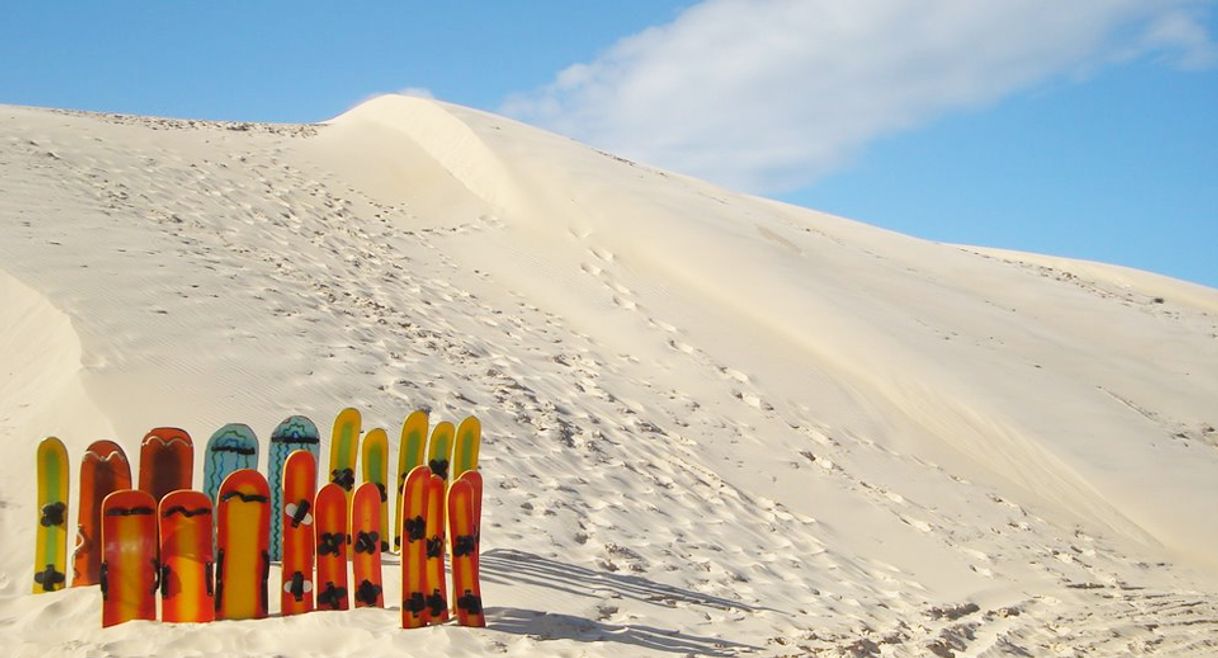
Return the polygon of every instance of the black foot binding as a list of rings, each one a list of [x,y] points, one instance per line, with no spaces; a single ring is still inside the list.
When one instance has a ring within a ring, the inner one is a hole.
[[[431,595],[427,596],[426,601],[430,614],[434,617],[438,617],[444,613],[448,607],[445,597],[436,589]]]
[[[305,593],[311,591],[311,584],[305,580],[304,575],[301,571],[295,571],[291,577],[290,581],[285,584],[284,591],[293,597],[296,602],[302,602]]]
[[[66,505],[62,502],[56,502],[45,505],[41,508],[40,524],[44,527],[59,526],[63,526],[65,522]]]
[[[403,600],[403,609],[407,610],[415,617],[419,616],[427,609],[426,599],[421,592],[413,592],[409,598]]]
[[[376,603],[382,591],[382,587],[374,584],[370,581],[365,579],[359,585],[355,593],[355,597],[357,601],[370,606]]]
[[[354,483],[354,474],[353,469],[348,468],[346,469],[336,469],[331,472],[331,482],[339,485],[348,492],[352,490]]]
[[[339,608],[340,601],[345,601],[347,594],[346,588],[337,587],[333,582],[327,582],[324,590],[319,594],[317,599],[319,605],[323,605],[335,610]]]
[[[322,556],[329,555],[338,555],[342,544],[345,542],[345,533],[322,533],[318,541],[317,549],[318,555]]]
[[[357,533],[354,550],[358,553],[375,553],[380,546],[379,537],[379,533],[374,531],[370,532],[361,531]]]
[[[428,463],[429,467],[433,474],[437,475],[446,480],[448,477],[448,470],[449,464],[448,460],[430,460]]]
[[[293,505],[289,505],[287,510],[291,516],[291,525],[294,529],[302,523],[308,524],[311,523],[312,518],[309,512],[311,507],[310,503],[307,499],[302,499]]]
[[[464,594],[457,599],[457,608],[471,614],[479,614],[483,613],[482,604],[480,597],[471,593],[470,590],[466,590]]]
[[[468,555],[472,555],[476,552],[477,546],[477,541],[475,535],[458,535],[454,540],[453,557],[462,557]]]
[[[421,515],[404,521],[404,525],[408,541],[413,542],[419,540],[424,539],[426,530],[426,524],[425,520]]]
[[[426,542],[426,553],[428,558],[441,558],[443,555],[443,538],[439,536],[436,536],[427,538]]]
[[[43,592],[51,592],[62,588],[66,580],[65,574],[57,571],[52,564],[47,564],[43,571],[35,573],[34,578],[35,582],[41,585]],[[105,593],[103,588],[103,597]]]

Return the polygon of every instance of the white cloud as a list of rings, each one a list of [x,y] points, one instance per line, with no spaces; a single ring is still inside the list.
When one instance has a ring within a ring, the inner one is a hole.
[[[981,106],[1060,75],[1073,75],[1118,61],[1155,54],[1181,67],[1208,67],[1218,62],[1218,50],[1195,13],[1209,8],[1204,0],[833,0],[707,0],[684,11],[673,22],[624,38],[595,60],[566,68],[548,86],[507,99],[501,111],[623,155],[749,190],[771,192],[797,187],[840,166],[872,139],[926,122],[951,111]]]

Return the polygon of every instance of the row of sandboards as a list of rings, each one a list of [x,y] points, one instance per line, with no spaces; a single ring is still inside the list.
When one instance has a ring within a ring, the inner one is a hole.
[[[141,443],[140,488],[132,491],[130,467],[120,446],[107,440],[93,443],[82,458],[77,546],[73,558],[73,586],[100,584],[103,588],[103,624],[155,617],[154,589],[161,594],[163,621],[189,621],[266,616],[269,563],[282,560],[281,608],[286,615],[314,609],[344,609],[348,606],[347,553],[355,572],[355,605],[381,605],[380,553],[388,550],[387,437],[382,429],[370,429],[359,442],[361,417],[356,409],[345,409],[336,417],[330,449],[330,482],[314,494],[320,442],[315,425],[302,415],[288,418],[272,431],[267,467],[270,482],[257,471],[258,441],[246,425],[227,425],[214,433],[205,450],[204,491],[190,490],[194,451],[189,435],[175,427],[152,430]],[[428,414],[418,410],[402,424],[392,545],[402,549],[403,627],[413,627],[445,620],[449,611],[444,576],[445,536],[450,536],[456,612],[460,624],[483,625],[477,573],[482,486],[476,463],[482,428],[475,417],[466,418],[457,429],[447,422],[438,423],[428,438]],[[51,591],[65,586],[66,539],[67,455],[62,443],[52,436],[39,446],[39,516],[34,592]],[[363,485],[355,489],[356,452],[363,454]],[[314,555],[317,568],[316,581],[312,580]]]

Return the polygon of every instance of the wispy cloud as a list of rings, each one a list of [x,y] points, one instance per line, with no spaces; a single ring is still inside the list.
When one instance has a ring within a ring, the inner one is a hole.
[[[1182,68],[1204,68],[1218,63],[1218,50],[1199,17],[1213,3],[1199,0],[867,0],[707,0],[684,11],[673,22],[624,38],[595,60],[567,67],[548,86],[508,98],[502,112],[624,155],[748,190],[774,192],[803,185],[838,167],[874,138],[922,124],[946,113],[984,105],[1059,76],[1076,74],[1133,58],[1156,56]]]

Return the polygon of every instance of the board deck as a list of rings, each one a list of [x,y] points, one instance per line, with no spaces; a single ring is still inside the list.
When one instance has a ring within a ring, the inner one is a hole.
[[[312,452],[298,449],[289,455],[285,465],[282,498],[285,502],[281,513],[282,539],[282,550],[281,611],[284,616],[312,611],[314,607],[314,561],[315,557],[314,508],[317,473],[316,458]]]
[[[161,499],[158,510],[160,542],[160,567],[159,580],[161,599],[161,619],[165,622],[209,622],[215,620],[214,569],[212,539],[213,517],[212,499],[205,492],[189,490],[175,490]]]
[[[447,501],[447,508],[451,541],[452,571],[454,607],[459,625],[481,627],[486,625],[482,604],[477,556],[480,550],[480,523],[477,516],[480,512],[480,486],[474,483],[475,479],[481,480],[476,471],[467,471],[450,486]]]
[[[141,441],[139,473],[139,489],[149,493],[158,501],[171,491],[192,488],[193,466],[193,443],[188,433],[181,429],[175,428],[163,427],[151,430]]]
[[[380,526],[382,521],[382,511],[385,506],[382,500],[382,488],[375,482],[368,481],[362,484],[354,493],[352,508],[352,526],[353,530],[352,555],[355,607],[384,607],[383,596],[381,555],[382,535]]]
[[[477,469],[482,430],[480,421],[472,415],[463,420],[457,428],[454,443],[450,481],[454,481],[465,472]]]
[[[339,485],[343,490],[348,503],[355,485],[355,470],[358,454],[358,446],[361,429],[361,413],[355,408],[345,408],[339,413],[334,422],[330,446],[329,461],[329,481]]]
[[[349,606],[347,571],[348,518],[346,493],[339,484],[330,483],[323,486],[318,492],[315,505],[316,512],[314,521],[317,551],[316,605],[319,610],[346,610]]]
[[[204,452],[204,491],[214,505],[222,482],[231,472],[242,469],[256,469],[258,465],[259,444],[255,433],[247,424],[231,423],[225,425],[212,434],[207,443]]]
[[[156,502],[150,493],[140,490],[125,489],[107,495],[102,504],[101,538],[103,549],[99,580],[103,600],[102,609],[102,626],[107,627],[133,620],[156,620],[157,553],[156,536]]]
[[[386,432],[380,428],[374,428],[366,433],[361,446],[362,482],[375,484],[381,503],[378,507],[379,519],[378,526],[379,550],[386,553],[389,549],[389,536],[387,494],[388,463],[389,459],[388,438]]]
[[[418,465],[407,474],[403,489],[403,520],[400,532],[403,543],[401,556],[402,624],[402,628],[417,628],[426,624],[429,619],[427,600],[428,590],[426,586],[427,548],[426,520],[428,484],[433,476],[426,465]]]
[[[131,488],[132,481],[130,465],[122,448],[117,443],[107,440],[99,440],[90,444],[82,457],[78,484],[79,492],[78,518],[76,542],[73,554],[73,587],[95,585],[99,582],[102,549],[101,540],[101,510],[104,497],[115,491]]]
[[[433,474],[441,477],[446,484],[449,480],[453,446],[454,428],[452,423],[447,421],[442,421],[435,426],[428,444],[427,455],[427,464]]]
[[[446,487],[444,479],[433,472],[427,482],[425,525],[426,545],[426,563],[424,572],[425,582],[424,588],[427,593],[428,623],[437,624],[447,620],[449,615],[449,611],[445,570],[445,537],[446,533],[445,510],[445,499]]]
[[[282,514],[285,504],[283,498],[283,473],[286,461],[291,453],[297,450],[305,450],[313,455],[315,465],[320,461],[320,436],[316,425],[306,416],[294,415],[281,422],[272,431],[268,453],[268,483],[271,493],[271,525],[270,548],[272,560],[281,560],[283,556]]]
[[[403,424],[400,436],[398,461],[394,481],[396,485],[394,526],[393,537],[393,551],[401,550],[401,532],[403,521],[403,489],[409,473],[416,467],[424,464],[429,424],[428,411],[416,410],[407,416]]]
[[[36,453],[37,493],[34,570],[32,588],[33,593],[53,592],[66,587],[68,506],[69,496],[69,468],[67,451],[61,440],[55,437],[47,437],[39,443]]]
[[[258,619],[268,615],[269,540],[270,512],[269,489],[265,479],[257,470],[243,469],[231,473],[221,486],[216,507],[217,548],[216,563],[216,618],[221,619]]]

